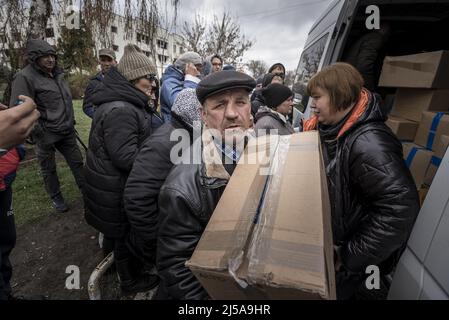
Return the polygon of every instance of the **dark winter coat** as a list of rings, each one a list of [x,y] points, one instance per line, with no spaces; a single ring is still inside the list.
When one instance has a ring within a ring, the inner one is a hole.
[[[85,171],[86,183],[84,195],[87,222],[108,237],[113,238],[121,238],[126,234],[128,227],[127,219],[123,207],[123,192],[127,179],[140,148],[153,131],[151,124],[155,115],[153,110],[148,105],[149,99],[144,93],[137,89],[120,74],[116,68],[112,68],[106,75],[102,84],[98,86],[94,93],[93,103],[98,106],[94,117],[90,134]]]
[[[370,32],[359,39],[349,50],[343,60],[344,61],[354,66],[362,75],[365,81],[365,87],[372,91],[376,89],[382,67],[383,59],[385,55],[384,49],[387,38],[378,32]]]
[[[161,221],[158,235],[157,264],[158,272],[161,278],[161,286],[170,298],[185,300],[201,300],[209,297],[207,293],[193,274],[185,265],[192,255],[208,223],[210,218],[222,195],[235,166],[230,166],[225,170],[223,166],[207,166],[203,156],[202,164],[183,164],[175,166],[161,189],[159,200]],[[203,155],[212,154],[203,150]],[[208,145],[214,148],[213,143]]]
[[[25,95],[31,97],[35,102],[40,113],[40,117],[36,128],[40,130],[34,130],[33,135],[36,140],[42,141],[48,143],[52,143],[59,139],[54,136],[71,134],[73,132],[75,122],[71,92],[64,78],[64,74],[60,68],[56,66],[53,71],[51,76],[45,72],[38,66],[37,61],[40,57],[50,54],[56,55],[55,51],[47,42],[40,40],[30,40],[27,47],[27,55],[29,64],[23,69],[15,75],[12,86],[10,106],[17,105],[18,95]]]
[[[172,120],[161,127],[145,142],[135,162],[127,182],[124,194],[124,201],[126,213],[133,231],[137,237],[146,242],[156,239],[159,214],[158,198],[160,190],[171,170],[173,166],[170,156],[173,147],[178,144],[178,141],[171,141],[170,138],[173,131],[179,129],[183,129],[190,134],[190,142],[192,142],[193,136],[193,128],[182,120],[178,115],[172,112]]]
[[[256,115],[255,120],[256,124],[255,125],[256,134],[260,130],[269,133],[269,130],[278,130],[278,135],[289,135],[295,133],[294,129],[292,125],[289,121],[282,120],[280,116],[276,113],[275,113],[270,109],[265,106],[261,107]]]
[[[251,103],[251,114],[255,117],[257,113],[262,106],[266,106],[266,103],[261,91],[258,91],[253,94],[255,95],[253,100]]]
[[[102,83],[103,79],[104,76],[102,72],[98,73],[98,74],[91,78],[86,89],[84,94],[83,105],[83,110],[86,115],[91,118],[93,119],[96,106],[92,103],[93,94],[98,85]]]
[[[345,270],[363,274],[369,265],[380,265],[382,274],[387,274],[397,261],[409,237],[419,211],[419,199],[413,179],[403,159],[401,144],[384,122],[385,118],[379,106],[380,97],[365,91],[368,95],[368,103],[365,108],[357,106],[338,137],[334,158],[326,159],[326,165],[332,210],[332,219],[334,238],[334,244],[340,247],[339,256]],[[305,123],[306,130],[313,129],[313,119]],[[327,148],[324,141],[325,156]]]

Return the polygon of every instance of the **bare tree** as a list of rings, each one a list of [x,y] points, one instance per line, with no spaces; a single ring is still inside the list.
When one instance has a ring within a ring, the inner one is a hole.
[[[207,26],[204,18],[197,14],[195,16],[195,20],[192,25],[187,22],[184,22],[183,29],[183,35],[186,40],[189,50],[196,52],[202,55],[205,55],[205,42],[204,44],[205,38],[205,34]]]
[[[183,34],[188,44],[190,50],[195,51],[204,56],[215,54],[219,54],[227,63],[234,64],[243,56],[245,52],[253,46],[254,42],[247,39],[241,30],[237,20],[234,19],[229,12],[224,12],[222,16],[215,15],[212,23],[208,26],[202,18],[197,15],[192,26],[185,22],[184,25]]]
[[[254,78],[257,78],[267,73],[268,67],[268,66],[264,61],[258,60],[251,60],[246,64],[249,70],[252,74]]]
[[[30,9],[29,14],[29,18],[28,39],[45,39],[45,33],[48,21],[51,15],[53,6],[51,0],[32,0]]]

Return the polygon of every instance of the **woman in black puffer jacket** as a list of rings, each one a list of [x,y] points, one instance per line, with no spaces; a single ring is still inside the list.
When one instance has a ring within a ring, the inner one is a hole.
[[[143,266],[139,267],[139,258],[133,255],[132,245],[127,241],[129,234],[129,224],[124,210],[123,195],[126,182],[134,162],[143,143],[151,134],[155,127],[163,123],[153,109],[151,99],[154,98],[152,76],[157,72],[151,61],[135,47],[131,45],[125,48],[125,53],[117,68],[113,68],[106,74],[103,82],[97,88],[93,95],[92,102],[98,106],[93,121],[90,134],[85,170],[86,184],[84,192],[86,222],[104,234],[106,238],[113,242],[113,250],[122,290],[127,293],[139,292],[153,288],[157,283],[157,277],[147,275],[142,272]]]
[[[403,159],[401,144],[384,122],[386,118],[380,107],[380,97],[363,88],[363,79],[358,71],[347,63],[337,63],[324,69],[313,78],[308,85],[315,117],[305,122],[304,131],[318,130],[322,141],[331,202],[334,243],[336,247],[336,264],[337,294],[339,299],[353,299],[369,291],[364,288],[366,276],[365,271],[368,266],[375,265],[380,268],[381,276],[385,276],[392,271],[406,245],[419,211],[419,198],[413,179]]]

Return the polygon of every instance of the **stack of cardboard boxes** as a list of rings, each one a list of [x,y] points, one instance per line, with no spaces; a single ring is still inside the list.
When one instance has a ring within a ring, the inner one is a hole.
[[[380,87],[393,87],[398,88],[395,97],[392,111],[387,124],[403,143],[405,160],[412,173],[418,189],[423,196],[431,184],[442,158],[443,158],[449,143],[449,51],[438,51],[405,56],[386,57],[379,83]]]

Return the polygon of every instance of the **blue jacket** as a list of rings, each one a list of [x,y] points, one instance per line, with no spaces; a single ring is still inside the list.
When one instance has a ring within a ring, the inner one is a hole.
[[[184,74],[174,66],[170,65],[165,71],[162,77],[161,98],[161,112],[163,116],[164,122],[166,123],[171,121],[171,109],[179,93],[184,89],[189,88],[196,89],[198,83],[193,80],[185,80]]]

